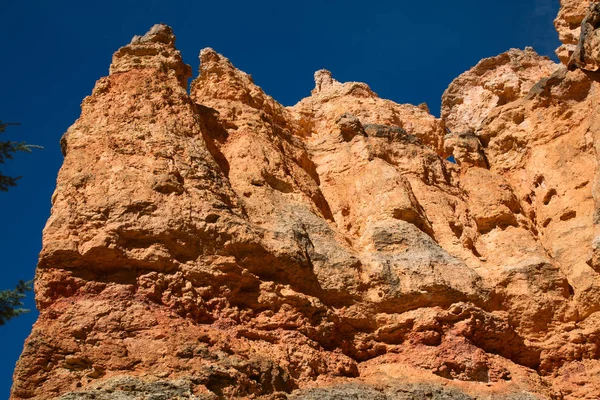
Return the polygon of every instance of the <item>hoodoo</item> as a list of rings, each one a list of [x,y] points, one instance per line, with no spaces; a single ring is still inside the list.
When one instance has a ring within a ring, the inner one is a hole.
[[[316,71],[313,93],[292,107],[283,107],[213,48],[200,51],[200,72],[187,92],[191,68],[183,62],[170,27],[159,25],[114,53],[109,76],[100,79],[82,105],[81,116],[61,139],[64,158],[43,239],[35,286],[39,316],[15,370],[11,399],[101,400],[258,398],[263,399],[426,399],[552,400],[598,399],[600,395],[600,77],[600,7],[599,1],[562,0],[556,26],[563,44],[557,51],[561,65],[528,49],[514,50],[484,60],[454,80],[442,98],[442,118],[433,117],[425,106],[402,105],[381,98],[365,83],[337,81],[329,70]]]

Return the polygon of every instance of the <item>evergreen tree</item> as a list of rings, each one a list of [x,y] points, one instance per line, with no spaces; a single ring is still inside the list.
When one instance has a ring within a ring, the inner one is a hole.
[[[21,315],[30,311],[29,309],[18,308],[23,305],[22,301],[26,296],[26,292],[32,290],[32,282],[30,281],[26,282],[20,281],[15,289],[0,291],[0,326],[4,325],[9,320],[14,317]]]
[[[15,289],[9,289],[0,291],[0,326],[4,325],[9,319],[30,311],[19,307],[23,305],[22,301],[26,296],[26,292],[32,290],[32,281],[27,282],[20,281]],[[30,152],[34,148],[40,148],[40,146],[30,145],[23,142],[0,141],[0,164],[4,164],[6,160],[11,160],[15,152]],[[4,175],[0,171],[0,191],[8,191],[9,188],[16,186],[17,180],[21,177],[12,177]],[[13,125],[19,125],[15,123],[4,123],[0,120],[0,134],[4,133],[7,127]]]
[[[13,154],[17,152],[31,152],[31,149],[36,148],[42,148],[39,146],[27,144],[24,142],[0,141],[0,164],[4,164],[6,160],[9,160],[13,158]],[[3,175],[0,171],[0,191],[8,191],[9,188],[16,186],[16,182],[21,177],[12,177]],[[5,129],[9,126],[19,124],[13,123],[4,123],[0,120],[0,134],[4,133]]]

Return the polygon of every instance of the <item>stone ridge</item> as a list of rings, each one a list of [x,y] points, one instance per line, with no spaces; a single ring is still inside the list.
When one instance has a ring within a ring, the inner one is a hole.
[[[200,72],[186,92],[191,68],[183,62],[170,27],[157,25],[114,53],[109,76],[100,79],[82,105],[82,115],[60,140],[64,158],[45,231],[34,288],[40,313],[15,370],[11,399],[284,399],[426,399],[551,400],[597,399],[600,392],[600,244],[598,191],[600,75],[595,71],[597,2],[564,1],[556,23],[565,51],[558,66],[527,47],[484,60],[455,80],[443,95],[441,120],[431,115],[426,106],[402,105],[380,98],[365,83],[336,81],[328,70],[316,71],[312,94],[292,107],[283,107],[222,55],[209,48],[200,52]]]
[[[516,100],[526,95],[534,84],[538,82],[541,77],[549,76],[559,67],[547,57],[539,56],[530,46],[524,50],[512,49],[498,56],[484,59],[469,71],[461,75],[452,82],[442,96],[441,116],[448,128],[454,132],[473,132],[478,129],[493,109]]]

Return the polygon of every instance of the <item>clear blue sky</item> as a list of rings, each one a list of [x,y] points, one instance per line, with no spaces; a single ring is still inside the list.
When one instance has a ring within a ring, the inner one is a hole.
[[[0,120],[20,122],[22,126],[10,128],[0,139],[22,140],[45,147],[30,154],[20,154],[0,169],[4,174],[24,176],[18,187],[0,195],[2,215],[0,230],[0,289],[13,287],[19,279],[32,279],[41,243],[41,231],[49,214],[51,197],[62,158],[59,146],[60,135],[79,117],[81,100],[90,93],[96,80],[107,75],[112,53],[130,40],[133,35],[145,33],[154,23],[163,22],[173,27],[185,60],[197,71],[199,50],[204,47],[211,47],[230,58],[237,67],[249,73],[266,92],[285,105],[291,105],[309,94],[313,86],[313,72],[321,68],[328,68],[339,81],[364,81],[381,96],[398,102],[418,104],[427,101],[433,113],[438,114],[441,94],[453,78],[477,63],[482,58],[496,55],[512,47],[521,48],[531,44],[540,54],[551,55],[558,44],[552,21],[558,10],[558,0],[450,1],[444,0],[410,1],[389,0],[301,1],[132,1],[126,0],[84,1],[0,0]],[[0,327],[0,399],[8,397],[14,365],[37,314],[33,312]],[[35,307],[30,294],[27,305]]]

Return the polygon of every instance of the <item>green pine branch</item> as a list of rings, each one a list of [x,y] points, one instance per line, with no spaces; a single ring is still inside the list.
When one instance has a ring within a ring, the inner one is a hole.
[[[15,289],[9,289],[0,291],[0,327],[13,318],[30,311],[30,310],[22,308],[23,304],[22,300],[26,297],[26,292],[32,290],[32,281],[25,282],[20,280]],[[0,164],[4,164],[8,160],[13,159],[13,155],[18,152],[30,152],[35,148],[41,148],[41,146],[31,145],[24,142],[0,141]],[[6,176],[0,172],[0,191],[8,191],[9,188],[16,186],[19,177]],[[8,126],[20,125],[17,123],[4,123],[0,120],[0,134],[4,133]]]
[[[20,152],[26,152],[30,153],[34,148],[44,148],[36,145],[31,145],[24,142],[0,141],[0,164],[4,164],[8,160],[12,160],[15,153]],[[17,181],[22,177],[19,176],[15,177],[7,176],[0,171],[0,191],[8,191],[10,187],[13,187],[17,185]],[[6,128],[10,126],[20,125],[17,123],[4,123],[0,120],[0,134],[5,132]]]
[[[29,312],[31,310],[20,308],[23,304],[22,300],[26,297],[26,292],[32,290],[32,281],[25,282],[20,280],[15,289],[11,289],[0,291],[0,326],[4,325],[9,320],[22,314]]]

